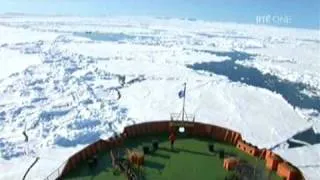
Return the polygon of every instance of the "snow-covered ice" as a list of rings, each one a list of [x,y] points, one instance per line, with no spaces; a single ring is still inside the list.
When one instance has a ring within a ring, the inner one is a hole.
[[[255,67],[265,73],[270,73],[293,82],[302,82],[314,87],[314,95],[320,95],[320,86],[318,70],[320,66],[319,55],[319,31],[314,30],[294,29],[252,25],[171,19],[166,20],[146,17],[131,18],[127,17],[91,18],[69,17],[36,17],[0,18],[0,163],[0,179],[21,179],[28,166],[34,161],[35,157],[41,158],[28,174],[27,179],[43,179],[66,161],[69,156],[81,148],[101,138],[106,138],[121,130],[129,124],[147,121],[168,119],[171,112],[180,112],[181,104],[177,94],[183,83],[187,81],[187,112],[196,114],[196,120],[230,128],[240,132],[246,140],[260,147],[270,148],[283,144],[294,135],[309,128],[319,129],[319,120],[311,116],[308,110],[295,109],[280,95],[265,89],[246,85],[240,82],[232,82],[222,75],[189,69],[184,65],[202,62],[214,62],[229,61],[229,57],[216,56],[199,50],[226,51],[235,50],[258,54],[254,59],[236,62],[245,66]],[[277,149],[287,160],[299,166],[309,179],[314,179],[320,170],[319,166],[314,164],[314,159],[304,158],[302,152],[315,152],[319,152],[318,143],[312,146],[290,149],[286,146]],[[102,34],[113,33],[120,37],[135,37],[118,41],[113,39],[109,41],[91,40],[89,36],[76,36],[74,32],[98,32]],[[125,75],[127,84],[122,88],[117,80],[120,75]],[[29,139],[28,146],[24,140],[23,131],[27,132]]]
[[[12,50],[4,49],[0,49],[0,65],[1,63],[0,70],[0,79],[2,79],[14,73],[17,73],[24,70],[27,67],[31,65],[33,65],[41,63],[41,60],[39,56],[37,55],[25,54]]]
[[[306,179],[319,179],[320,175],[320,169],[319,171],[320,161],[320,144],[318,144],[311,146],[307,146],[295,148],[280,150],[275,151],[285,159],[289,161],[295,165],[305,173]]]

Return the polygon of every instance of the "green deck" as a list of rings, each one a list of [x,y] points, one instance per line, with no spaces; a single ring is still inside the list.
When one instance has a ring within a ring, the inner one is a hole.
[[[156,180],[177,180],[175,179],[192,180],[197,179],[202,180],[223,179],[229,172],[223,168],[223,159],[219,159],[219,154],[213,155],[208,149],[208,142],[214,142],[215,149],[219,149],[223,148],[226,154],[231,154],[238,157],[242,160],[246,160],[250,164],[264,166],[264,161],[257,159],[246,154],[230,145],[206,139],[192,138],[178,138],[175,144],[175,152],[170,151],[170,146],[166,136],[157,137],[155,136],[151,137],[136,138],[125,142],[126,147],[142,149],[142,145],[147,143],[151,146],[151,142],[155,139],[159,140],[159,149],[155,152],[145,156],[145,163],[143,169],[145,175],[145,179]],[[94,170],[90,170],[86,162],[80,164],[78,168],[71,171],[65,179],[101,180],[124,180],[127,178],[122,173],[119,177],[112,174],[113,170],[111,166],[111,159],[109,156],[109,151],[99,155],[100,158],[97,166]],[[273,171],[271,175],[271,180],[280,180],[281,178],[277,176]]]

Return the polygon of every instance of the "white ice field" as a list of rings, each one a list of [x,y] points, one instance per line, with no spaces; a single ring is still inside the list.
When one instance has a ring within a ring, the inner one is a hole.
[[[158,19],[146,17],[129,18],[125,17],[85,18],[75,17],[20,17],[0,16],[0,180],[20,180],[37,156],[41,158],[26,177],[31,180],[43,179],[56,169],[74,152],[100,138],[106,138],[123,129],[126,125],[146,121],[169,119],[169,113],[180,111],[182,102],[177,93],[187,81],[187,93],[186,106],[188,113],[196,114],[196,120],[230,128],[240,132],[245,139],[262,148],[275,148],[278,153],[301,169],[307,179],[320,179],[320,144],[309,144],[294,148],[288,148],[286,141],[296,134],[310,128],[320,132],[320,116],[318,110],[295,108],[284,99],[281,95],[266,89],[230,81],[227,77],[204,71],[196,71],[186,67],[186,64],[228,61],[229,57],[223,57],[191,49],[225,52],[238,51],[257,54],[253,60],[236,61],[239,65],[256,68],[263,73],[268,73],[276,76],[280,79],[303,83],[313,87],[313,91],[305,91],[310,96],[320,96],[320,30],[282,28],[265,26],[172,19]],[[112,35],[121,38],[102,41],[73,35],[87,32]],[[120,88],[121,99],[114,89],[119,87],[118,75],[126,75],[126,81],[136,80]],[[23,131],[27,132],[29,139],[28,144],[24,140]]]

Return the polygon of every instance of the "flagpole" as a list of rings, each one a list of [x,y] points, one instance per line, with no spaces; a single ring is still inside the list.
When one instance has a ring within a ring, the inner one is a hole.
[[[184,121],[185,105],[185,101],[186,93],[186,83],[184,83],[184,92],[183,101],[182,114],[182,121]]]

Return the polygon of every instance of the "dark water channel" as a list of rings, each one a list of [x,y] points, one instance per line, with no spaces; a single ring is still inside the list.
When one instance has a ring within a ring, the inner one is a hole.
[[[201,52],[209,53],[218,56],[228,57],[231,59],[226,61],[218,62],[212,62],[196,63],[191,65],[187,65],[187,67],[196,70],[202,70],[225,76],[231,81],[244,83],[248,85],[267,89],[273,92],[281,94],[285,100],[293,106],[296,107],[308,109],[314,109],[320,112],[320,97],[316,96],[309,96],[301,92],[306,89],[312,89],[311,87],[305,84],[297,82],[291,82],[286,80],[282,80],[276,76],[269,74],[262,74],[258,69],[250,67],[246,67],[235,63],[236,60],[252,60],[256,55],[238,51],[224,52],[211,51],[205,50],[201,50]],[[299,140],[312,144],[320,143],[320,136],[314,133],[313,129],[309,129],[296,135],[292,138]],[[290,147],[300,146],[295,143],[289,142]]]

